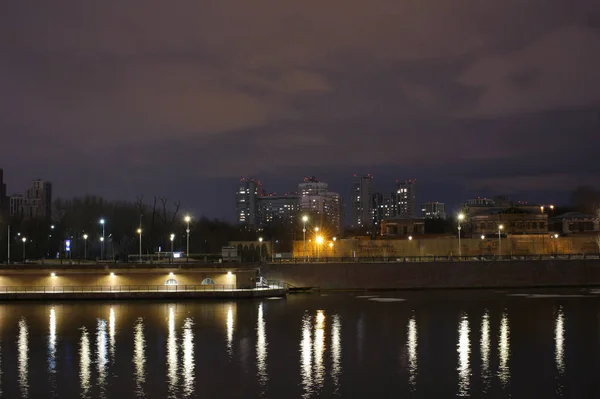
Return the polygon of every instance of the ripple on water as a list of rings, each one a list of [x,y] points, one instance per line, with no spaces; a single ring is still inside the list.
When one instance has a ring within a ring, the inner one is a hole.
[[[364,296],[357,296],[354,298],[361,299],[367,299],[376,298],[380,296],[370,296],[366,295]]]
[[[402,298],[371,298],[368,300],[378,302],[403,302],[406,300]]]

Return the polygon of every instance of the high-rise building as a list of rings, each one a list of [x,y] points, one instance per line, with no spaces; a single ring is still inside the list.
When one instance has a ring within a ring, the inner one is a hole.
[[[33,181],[31,187],[25,191],[25,195],[16,194],[10,197],[10,216],[20,216],[25,219],[51,219],[52,215],[52,185],[50,182],[38,179]]]
[[[373,178],[371,175],[357,176],[355,174],[351,199],[352,203],[352,226],[358,228],[369,228],[372,226],[373,218],[372,219],[373,211],[373,199],[372,190]]]
[[[397,182],[397,216],[405,218],[412,218],[417,217],[418,207],[417,209],[416,194],[416,179],[412,179],[401,182]]]
[[[421,204],[421,217],[425,219],[446,219],[445,204],[438,202],[433,202],[429,201],[431,202],[426,202]]]
[[[252,178],[242,178],[240,181],[239,187],[236,193],[236,217],[239,224],[249,226],[256,226],[260,223],[258,211],[258,199],[264,195],[262,184],[259,180]]]
[[[300,211],[310,213],[321,217],[321,222],[324,222],[334,230],[333,233],[337,233],[341,230],[342,214],[342,203],[340,195],[337,193],[328,191],[328,184],[320,181],[314,177],[306,178],[302,183],[298,184],[298,193],[300,197]]]
[[[378,229],[382,220],[392,218],[397,216],[397,207],[398,201],[396,192],[388,192],[384,193],[376,193],[372,195],[373,201],[373,210],[372,215],[373,225],[376,227],[375,232]]]
[[[265,195],[258,198],[258,225],[263,226],[276,223],[286,223],[293,224],[300,209],[300,196],[293,194],[287,194],[282,196],[272,195]]]

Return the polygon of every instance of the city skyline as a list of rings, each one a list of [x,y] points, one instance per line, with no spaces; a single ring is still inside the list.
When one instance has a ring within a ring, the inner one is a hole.
[[[335,187],[343,187],[349,174],[366,170],[382,182],[406,175],[418,179],[420,200],[441,200],[451,209],[466,197],[503,194],[532,201],[566,202],[571,190],[580,185],[596,186],[600,178],[596,149],[600,104],[600,12],[597,1],[582,0],[565,7],[563,0],[525,0],[509,5],[504,1],[473,2],[461,0],[445,4],[428,0],[411,7],[387,0],[249,4],[245,1],[229,0],[222,6],[193,2],[172,8],[153,0],[145,2],[143,8],[110,0],[85,8],[70,0],[59,0],[33,8],[22,2],[9,2],[0,16],[0,43],[9,62],[0,62],[0,86],[5,94],[0,100],[1,161],[10,191],[24,191],[24,183],[40,176],[53,182],[57,196],[68,197],[92,192],[110,199],[133,198],[142,193],[188,199],[196,213],[232,220],[231,203],[222,201],[240,176],[261,176],[277,192],[285,191],[288,180],[314,174]]]

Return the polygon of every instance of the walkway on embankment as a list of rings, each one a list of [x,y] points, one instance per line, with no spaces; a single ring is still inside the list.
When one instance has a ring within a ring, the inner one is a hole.
[[[243,289],[215,286],[186,286],[182,287],[174,286],[48,286],[0,287],[0,300],[22,300],[45,299],[59,300],[108,299],[112,300],[143,299],[200,299],[215,298],[224,299],[278,297],[287,296],[287,289],[285,285],[279,285],[266,288]]]

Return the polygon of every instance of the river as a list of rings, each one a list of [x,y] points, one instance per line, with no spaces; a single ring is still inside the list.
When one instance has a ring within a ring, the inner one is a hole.
[[[444,291],[296,294],[283,299],[165,302],[5,302],[0,305],[0,398],[311,398],[320,397],[365,398],[409,397],[420,398],[447,397],[579,398],[600,397],[600,292],[582,290],[542,291]]]

